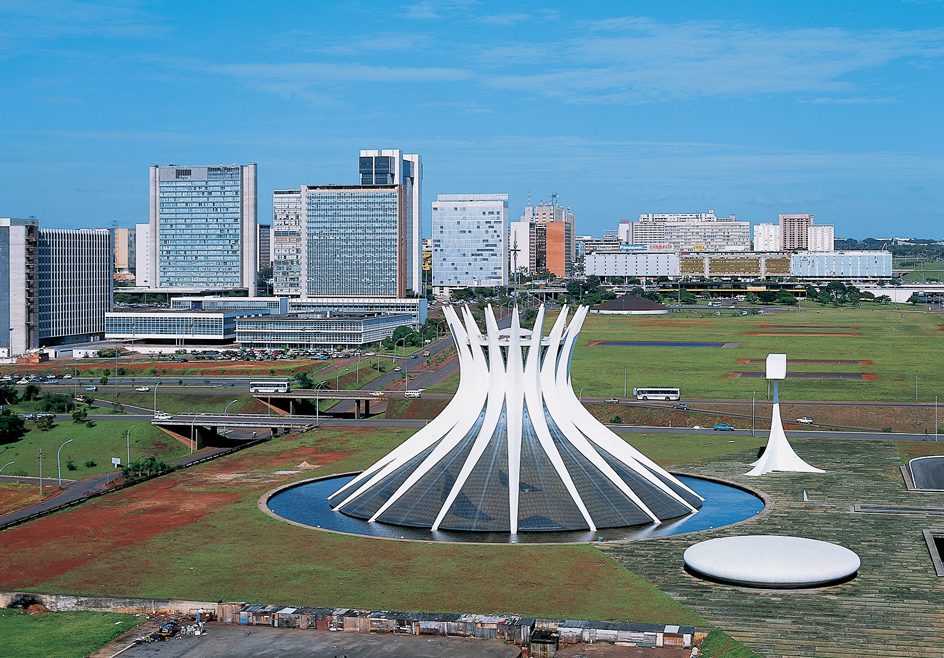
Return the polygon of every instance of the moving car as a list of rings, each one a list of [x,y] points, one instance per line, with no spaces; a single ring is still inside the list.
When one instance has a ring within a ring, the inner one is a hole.
[[[604,403],[609,404],[618,404],[619,402],[619,398],[615,397],[611,397],[613,398],[607,398],[604,402]]]
[[[814,420],[810,417],[804,416],[805,417],[798,418],[797,417],[796,422],[804,424],[812,424]]]
[[[394,369],[395,372],[399,372],[403,369],[399,366],[396,366]]]
[[[384,396],[384,392],[382,391],[370,391],[369,395],[378,397],[383,396]]]
[[[42,418],[46,417],[53,418],[55,417],[55,414],[51,412],[40,412],[35,416],[38,418]]]
[[[688,404],[684,403],[674,404],[673,407],[674,409],[685,410],[690,410],[690,406]]]
[[[25,420],[32,420],[36,419],[36,414],[32,413],[24,413],[26,414],[22,414],[21,418]]]
[[[152,389],[148,386],[141,386],[134,389],[137,391],[140,392],[148,392]]]
[[[85,391],[93,391],[91,392],[97,391],[97,386],[92,385],[94,386],[89,386],[85,388]]]
[[[718,431],[734,431],[735,428],[727,424],[721,423],[723,424],[718,424],[713,427],[713,430]]]
[[[166,413],[162,412],[159,412],[155,414],[154,418],[157,420],[169,420],[172,418],[171,414]]]

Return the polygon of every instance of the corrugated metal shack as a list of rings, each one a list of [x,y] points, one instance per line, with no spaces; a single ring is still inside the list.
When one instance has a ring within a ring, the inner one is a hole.
[[[561,644],[594,643],[600,642],[638,646],[691,648],[695,630],[694,626],[686,626],[608,622],[580,620],[563,620],[557,626]]]
[[[640,646],[691,648],[696,628],[689,626],[622,623],[579,620],[557,620],[470,614],[404,612],[253,604],[245,604],[238,613],[239,624],[350,632],[469,637],[510,641],[524,648],[530,648],[532,635],[537,631],[557,635],[561,644],[594,643],[599,642]],[[543,651],[550,649],[545,641]]]

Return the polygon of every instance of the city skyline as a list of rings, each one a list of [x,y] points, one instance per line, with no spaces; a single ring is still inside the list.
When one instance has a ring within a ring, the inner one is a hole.
[[[811,214],[836,228],[836,237],[939,237],[944,205],[939,108],[944,37],[944,6],[935,2],[872,6],[797,2],[774,10],[744,2],[708,7],[683,2],[667,8],[651,2],[574,8],[563,3],[517,3],[513,12],[495,2],[448,1],[376,7],[353,3],[259,10],[238,2],[222,18],[214,7],[158,3],[95,5],[79,2],[40,2],[2,8],[5,96],[0,181],[4,217],[38,217],[43,225],[67,228],[131,227],[147,220],[148,165],[259,163],[259,222],[271,221],[271,191],[313,184],[356,184],[359,174],[351,154],[364,148],[397,148],[424,155],[423,236],[430,235],[431,201],[439,194],[508,192],[511,217],[554,194],[579,217],[577,234],[599,235],[642,213],[693,213],[711,210],[755,224],[775,222],[780,214]]]

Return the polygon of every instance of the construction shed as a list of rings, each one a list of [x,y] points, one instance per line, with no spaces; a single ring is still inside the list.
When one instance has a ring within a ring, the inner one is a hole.
[[[581,643],[590,644],[599,642],[632,646],[691,648],[695,630],[693,626],[624,623],[581,620],[563,620],[557,625],[561,644],[576,644]]]

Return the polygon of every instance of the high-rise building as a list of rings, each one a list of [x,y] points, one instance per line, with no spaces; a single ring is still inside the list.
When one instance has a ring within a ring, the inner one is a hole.
[[[812,225],[808,227],[807,240],[807,248],[809,251],[824,252],[831,252],[835,250],[834,230],[834,226],[830,225],[826,225],[814,226]]]
[[[53,345],[104,337],[104,314],[112,309],[114,258],[113,232],[108,229],[39,229],[39,341],[41,345]]]
[[[779,252],[781,249],[781,239],[782,235],[780,226],[770,223],[762,223],[754,226],[754,241],[753,250],[756,252]]]
[[[302,202],[302,190],[275,190],[273,194],[273,287],[275,296],[300,296],[302,292],[303,259],[305,255],[306,212]]]
[[[146,278],[152,288],[246,288],[254,297],[257,266],[257,217],[256,164],[217,166],[150,166],[150,231],[151,271]]]
[[[258,224],[257,245],[258,252],[257,257],[257,265],[259,270],[270,266],[272,261],[272,224]]]
[[[104,315],[111,307],[113,286],[114,252],[113,232],[107,229],[41,229],[36,219],[0,218],[0,321],[7,329],[0,333],[0,356],[22,355],[46,345],[74,342],[102,336],[104,332]]]
[[[0,218],[0,328],[0,356],[7,357],[25,354],[29,350],[39,346],[39,287],[38,258],[39,224],[37,219]]]
[[[135,280],[135,286],[143,288],[151,288],[156,287],[153,283],[152,275],[154,271],[153,266],[153,253],[150,236],[150,224],[136,224],[135,233],[136,233],[135,244],[136,259]]]
[[[527,206],[519,221],[511,223],[509,248],[512,255],[512,269],[516,260],[519,268],[526,268],[532,272],[546,270],[558,276],[565,277],[571,276],[573,263],[576,257],[576,236],[575,217],[568,208],[556,205],[556,194],[550,204],[545,203],[538,206]]]
[[[418,294],[422,294],[421,255],[422,215],[422,184],[423,172],[421,155],[415,154],[405,154],[397,148],[390,150],[361,150],[358,165],[361,186],[381,186],[398,185],[404,188],[404,203],[407,219],[403,234],[406,252],[406,289]]]
[[[433,229],[433,281],[434,293],[447,295],[451,288],[505,286],[508,282],[508,258],[506,228],[508,217],[508,194],[482,194],[456,195],[439,195],[432,207]]]
[[[278,296],[298,296],[302,299],[327,296],[346,297],[405,297],[408,267],[407,240],[409,217],[406,190],[403,185],[302,186],[299,191],[274,191],[275,255],[274,294]]]
[[[808,228],[813,225],[813,220],[814,216],[811,214],[780,214],[779,221],[781,233],[781,249],[785,250],[804,249],[808,248]]]
[[[136,229],[117,228],[114,230],[115,236],[115,249],[114,264],[116,272],[134,272],[136,268]]]

